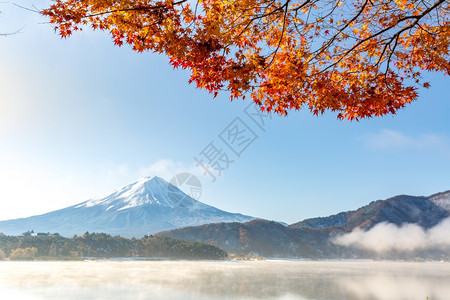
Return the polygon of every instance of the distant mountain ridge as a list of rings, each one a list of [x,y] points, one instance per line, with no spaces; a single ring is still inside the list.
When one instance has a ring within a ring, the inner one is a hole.
[[[241,253],[266,257],[289,258],[312,258],[316,259],[325,258],[334,258],[341,257],[342,251],[336,251],[336,247],[331,243],[330,238],[334,236],[337,232],[345,232],[341,230],[317,229],[292,228],[283,225],[278,222],[258,219],[243,223],[223,223],[209,224],[193,227],[188,227],[157,233],[156,236],[162,236],[189,241],[193,241],[205,243],[213,245],[232,253],[239,254]]]
[[[450,202],[450,192],[444,192],[439,196],[433,195],[429,197],[420,197],[404,195],[395,196],[386,200],[381,200],[375,201],[354,211],[342,212],[332,216],[307,219],[289,226],[293,228],[322,228],[341,227],[345,229],[353,229],[357,227],[368,229],[381,222],[386,222],[398,225],[405,223],[414,223],[419,225],[424,228],[430,228],[439,223],[439,221],[449,216],[449,212],[446,208]]]
[[[165,230],[217,222],[244,222],[254,219],[253,217],[227,212],[205,204],[192,198],[175,186],[158,177],[154,176],[141,179],[115,191],[106,197],[88,200],[76,205],[41,215],[18,219],[4,221],[0,221],[0,232],[10,235],[17,235],[30,230],[37,232],[57,232],[64,236],[80,235],[87,231],[92,232],[100,232],[127,237],[139,237]]]
[[[255,220],[245,223],[231,223],[211,224],[195,227],[189,227],[158,233],[158,235],[191,241],[208,243],[233,253],[253,254],[268,257],[325,259],[334,258],[372,258],[373,253],[334,244],[332,240],[339,235],[351,232],[354,228],[369,229],[378,223],[385,222],[400,225],[406,223],[416,224],[425,229],[431,228],[449,216],[450,191],[424,197],[402,195],[383,200],[374,201],[367,205],[353,211],[343,212],[326,217],[308,219],[286,226],[276,222],[263,220]],[[426,252],[394,253],[387,258],[395,258],[410,259],[416,257],[446,258],[450,260],[450,252],[432,251]]]

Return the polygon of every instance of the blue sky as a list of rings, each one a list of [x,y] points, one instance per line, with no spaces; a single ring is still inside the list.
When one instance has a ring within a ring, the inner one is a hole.
[[[83,31],[66,40],[60,39],[42,17],[7,3],[0,3],[0,31],[9,32],[22,28],[18,34],[0,38],[0,180],[0,219],[24,217],[65,207],[110,192],[143,176],[158,175],[168,180],[180,172],[194,172],[203,183],[201,201],[225,210],[291,223],[309,217],[322,216],[356,208],[378,199],[384,199],[397,194],[427,195],[450,189],[450,106],[449,77],[433,73],[423,75],[433,84],[429,90],[420,90],[420,99],[395,115],[356,122],[338,121],[334,113],[314,118],[308,111],[291,112],[288,117],[273,116],[263,132],[244,113],[249,101],[230,101],[226,92],[214,99],[206,92],[187,84],[188,73],[170,68],[165,57],[149,53],[137,54],[127,47],[115,47],[107,33]],[[194,160],[211,141],[235,162],[213,183],[209,176],[204,176]],[[238,157],[224,144],[219,135],[237,116],[259,136]],[[16,1],[25,6],[47,7],[49,1]]]

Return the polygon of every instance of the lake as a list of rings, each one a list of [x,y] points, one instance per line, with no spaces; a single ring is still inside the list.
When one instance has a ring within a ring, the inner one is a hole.
[[[287,261],[283,260],[249,261],[125,261],[32,262],[20,262],[4,261],[0,262],[0,299],[165,299],[295,299],[380,299],[405,300],[417,299],[450,300],[450,263],[428,262],[340,261]]]

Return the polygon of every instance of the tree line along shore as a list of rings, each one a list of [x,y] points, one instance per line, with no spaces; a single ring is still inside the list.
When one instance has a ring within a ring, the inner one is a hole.
[[[152,236],[146,236],[139,239],[133,238],[129,239],[118,236],[113,236],[103,233],[91,233],[87,232],[80,236],[75,235],[72,238],[64,237],[58,234],[44,234],[33,236],[28,232],[21,236],[8,236],[0,233],[0,260],[80,260],[88,258],[112,258],[116,257],[133,258],[149,258],[201,260],[219,260],[228,258],[228,253],[221,249],[215,246],[197,242],[190,242],[166,237]]]

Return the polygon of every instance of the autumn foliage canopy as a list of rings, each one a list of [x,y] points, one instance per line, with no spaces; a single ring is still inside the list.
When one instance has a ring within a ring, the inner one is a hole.
[[[178,0],[59,0],[41,13],[50,19],[62,37],[67,37],[73,32],[87,27],[110,32],[116,45],[129,44],[138,52],[149,51],[166,54],[175,68],[190,69],[190,81],[216,95],[221,90],[229,91],[231,99],[248,96],[264,110],[286,114],[289,110],[307,107],[316,115],[329,110],[337,112],[339,118],[351,120],[394,113],[417,98],[417,90],[419,86],[429,87],[429,83],[422,80],[421,71],[438,71],[450,76],[449,46],[450,42],[450,0],[297,0],[277,1],[255,0]]]

